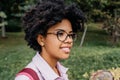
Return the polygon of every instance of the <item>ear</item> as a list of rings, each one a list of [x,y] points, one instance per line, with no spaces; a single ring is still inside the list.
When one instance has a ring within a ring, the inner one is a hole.
[[[42,46],[44,46],[44,37],[43,36],[39,34],[37,37],[37,42]]]

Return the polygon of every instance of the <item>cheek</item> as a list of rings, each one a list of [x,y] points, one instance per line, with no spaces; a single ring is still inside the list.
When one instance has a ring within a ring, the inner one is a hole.
[[[49,39],[47,40],[46,40],[45,44],[45,48],[46,52],[52,55],[56,55],[59,51],[60,46],[60,42],[57,41],[59,40]]]
[[[47,48],[53,48],[54,49],[59,47],[60,45],[60,41],[59,41],[55,38],[49,37],[47,38],[46,39],[45,44]]]

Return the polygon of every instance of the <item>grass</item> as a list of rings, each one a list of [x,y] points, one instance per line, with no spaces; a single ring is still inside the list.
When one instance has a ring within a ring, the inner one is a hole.
[[[66,60],[62,60],[63,65],[64,65],[69,68],[69,72],[68,72],[70,80],[89,80],[85,78],[83,76],[84,73],[88,72],[88,73],[92,71],[93,70],[105,69],[109,69],[113,67],[120,67],[120,47],[119,45],[114,47],[113,48],[110,42],[110,37],[102,30],[101,29],[98,24],[89,24],[88,29],[83,46],[84,47],[79,47],[81,35],[81,33],[80,32],[79,37],[77,41],[76,41],[72,50],[70,58]],[[25,67],[27,63],[31,60],[35,53],[35,51],[34,51],[27,46],[25,41],[24,40],[24,36],[23,32],[20,32],[16,33],[8,33],[6,34],[8,38],[4,39],[0,38],[0,79],[3,80],[14,80],[15,74],[20,70]]]
[[[5,80],[14,80],[15,73],[16,73],[26,65],[30,60],[33,55],[34,51],[33,51],[26,46],[26,42],[22,39],[24,39],[23,36],[24,36],[23,33],[8,33],[6,34],[8,38],[4,39],[0,38],[0,79]]]

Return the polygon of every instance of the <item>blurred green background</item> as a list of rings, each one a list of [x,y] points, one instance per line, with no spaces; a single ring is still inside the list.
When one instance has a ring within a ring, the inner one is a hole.
[[[86,72],[90,77],[90,72],[92,71],[103,70],[107,70],[112,68],[116,68],[120,67],[120,43],[119,39],[116,41],[114,41],[113,34],[111,35],[112,30],[111,29],[113,29],[112,25],[116,26],[116,23],[111,23],[117,21],[111,21],[113,20],[120,16],[119,12],[120,6],[120,1],[118,0],[65,0],[67,4],[69,4],[73,2],[77,3],[79,6],[84,12],[87,19],[87,21],[85,24],[83,32],[79,32],[77,41],[74,44],[73,50],[72,50],[70,58],[66,60],[62,60],[63,65],[64,65],[69,68],[68,72],[70,80],[88,80],[89,77],[85,77],[83,76]],[[0,0],[0,12],[2,12],[7,16],[5,17],[0,13],[0,24],[4,22],[7,22],[7,24],[4,24],[5,28],[5,36],[0,36],[0,78],[2,80],[14,80],[15,74],[29,63],[36,52],[31,49],[28,47],[26,42],[24,39],[24,33],[22,27],[22,23],[21,19],[25,11],[26,11],[31,7],[37,2],[37,0]],[[83,40],[83,43],[81,47],[80,45],[83,34],[85,29],[87,29],[85,37]],[[107,21],[107,30],[103,29],[105,21]],[[0,26],[0,35],[2,34],[2,26]],[[43,0],[38,0],[38,1],[42,1]],[[110,27],[110,32],[109,33],[109,29]]]

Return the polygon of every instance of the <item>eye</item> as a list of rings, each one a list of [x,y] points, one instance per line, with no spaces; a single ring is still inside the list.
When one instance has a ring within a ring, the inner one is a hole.
[[[59,36],[64,36],[65,32],[63,31],[59,31],[57,32],[57,36],[61,37]]]
[[[69,37],[73,39],[76,38],[76,34],[72,33],[73,34],[69,34]]]

